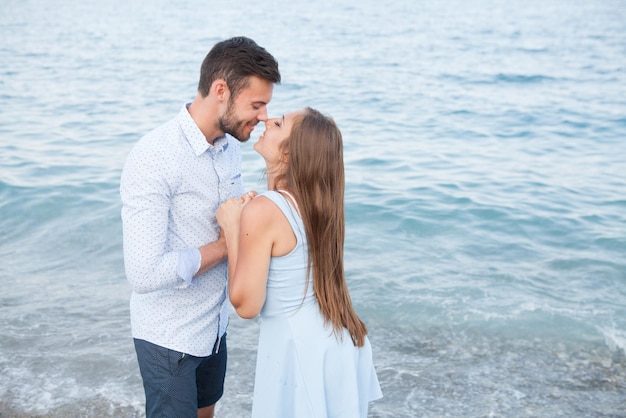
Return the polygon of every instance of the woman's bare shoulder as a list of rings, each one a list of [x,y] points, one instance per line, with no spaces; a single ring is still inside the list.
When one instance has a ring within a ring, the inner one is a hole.
[[[281,213],[280,208],[269,198],[263,195],[259,195],[246,204],[242,212],[242,219],[244,218],[256,221],[263,221],[267,222],[276,217],[276,215]]]

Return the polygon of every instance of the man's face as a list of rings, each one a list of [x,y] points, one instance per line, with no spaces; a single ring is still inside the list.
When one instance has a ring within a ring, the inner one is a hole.
[[[231,135],[243,143],[250,138],[251,133],[258,122],[267,120],[267,105],[271,99],[273,91],[273,83],[257,77],[253,76],[250,78],[248,87],[241,91],[234,99],[230,96],[226,110],[218,120],[220,130]]]

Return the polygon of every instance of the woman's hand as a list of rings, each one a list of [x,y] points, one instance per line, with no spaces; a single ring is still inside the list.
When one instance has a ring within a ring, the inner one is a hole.
[[[249,191],[239,198],[232,198],[227,200],[221,204],[217,212],[216,216],[218,223],[227,235],[229,231],[234,231],[238,230],[239,226],[241,211],[245,205],[257,195],[257,192],[253,191]]]

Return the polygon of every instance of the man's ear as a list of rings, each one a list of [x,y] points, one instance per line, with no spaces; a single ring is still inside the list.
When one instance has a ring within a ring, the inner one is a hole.
[[[210,91],[220,100],[228,100],[229,96],[229,90],[225,80],[221,79],[217,79],[212,83]]]

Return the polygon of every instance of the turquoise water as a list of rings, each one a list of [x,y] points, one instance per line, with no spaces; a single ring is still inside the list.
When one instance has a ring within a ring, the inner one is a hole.
[[[622,1],[395,1],[245,2],[36,1],[4,0],[0,8],[0,293],[0,416],[82,416],[143,417],[143,394],[128,325],[129,287],[123,273],[118,179],[126,154],[141,135],[173,117],[194,95],[200,64],[211,45],[225,37],[246,34],[277,56],[285,82],[276,88],[269,113],[277,115],[309,104],[334,117],[344,133],[347,182],[346,268],[355,305],[369,329],[384,398],[371,406],[370,417],[625,417],[626,409],[626,4]],[[232,317],[229,335],[229,366],[225,397],[218,406],[218,418],[249,416],[258,323]],[[249,144],[243,145],[246,188],[263,190],[262,163]]]

